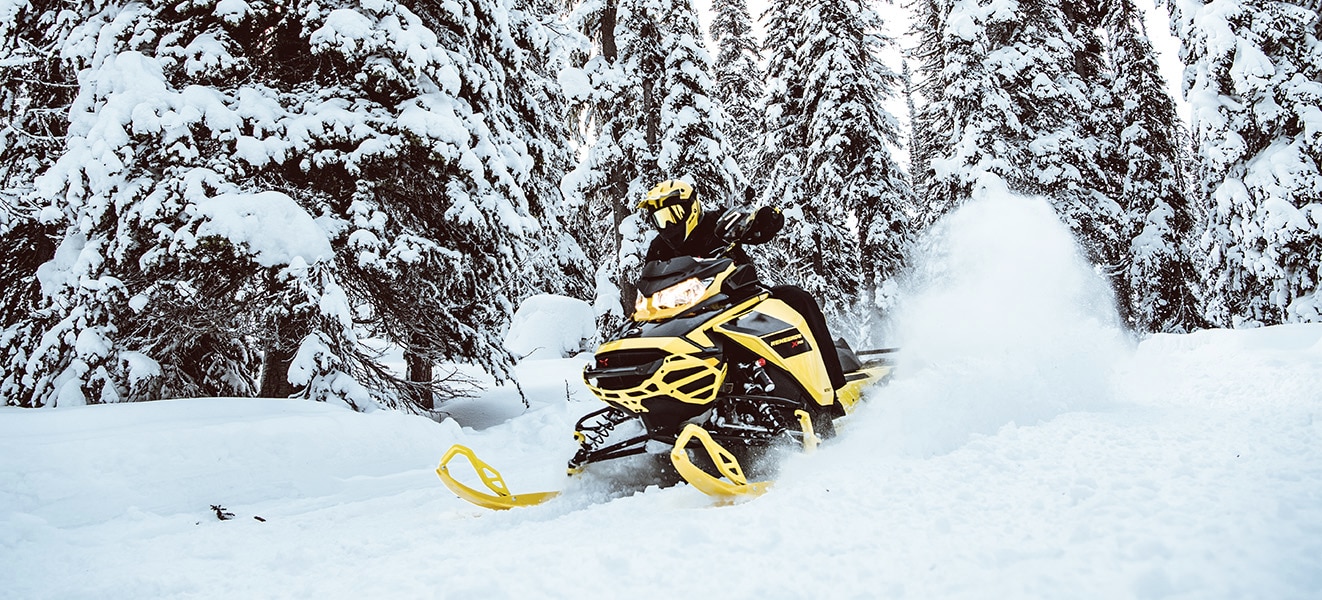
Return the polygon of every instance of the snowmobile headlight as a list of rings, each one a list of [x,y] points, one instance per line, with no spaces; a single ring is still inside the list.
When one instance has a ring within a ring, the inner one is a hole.
[[[652,310],[662,310],[686,307],[695,303],[702,299],[713,280],[712,279],[700,280],[696,278],[689,278],[679,283],[661,290],[646,298],[639,293],[635,303],[635,310],[640,313]]]

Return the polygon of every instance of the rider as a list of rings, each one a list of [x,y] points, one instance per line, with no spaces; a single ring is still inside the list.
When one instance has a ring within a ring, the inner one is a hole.
[[[737,264],[752,264],[740,245],[767,243],[783,226],[785,219],[778,208],[766,206],[752,212],[729,208],[716,215],[703,213],[697,192],[689,183],[679,180],[666,180],[653,187],[637,207],[646,210],[650,222],[660,230],[648,249],[645,261],[667,260],[680,256],[709,257],[721,250]],[[817,303],[807,292],[796,286],[783,285],[771,288],[772,295],[796,310],[804,317],[821,353],[833,388],[839,390],[844,386],[845,380],[837,353],[829,335],[825,319]]]

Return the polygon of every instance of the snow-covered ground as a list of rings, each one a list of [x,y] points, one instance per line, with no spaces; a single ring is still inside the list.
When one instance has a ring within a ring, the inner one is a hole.
[[[562,469],[575,448],[569,433],[576,418],[599,407],[577,380],[584,358],[527,359],[517,370],[531,409],[507,386],[449,407],[454,418],[443,422],[386,411],[363,413],[296,400],[210,399],[38,410],[0,409],[0,598],[669,598],[682,596],[748,598],[1318,598],[1322,582],[1322,324],[1156,336],[1136,343],[1119,332],[1101,286],[1044,203],[989,195],[966,206],[937,231],[895,328],[905,351],[899,376],[840,426],[840,434],[812,455],[790,456],[773,490],[748,502],[721,507],[685,485],[622,496],[605,477],[570,481]],[[492,513],[454,498],[432,471],[451,443],[464,443],[497,468],[515,491],[569,488],[569,493],[545,505]],[[211,505],[223,506],[235,518],[220,521]]]

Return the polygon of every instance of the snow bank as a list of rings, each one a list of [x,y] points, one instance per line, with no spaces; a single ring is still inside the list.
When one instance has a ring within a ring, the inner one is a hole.
[[[887,420],[931,426],[914,411],[886,411],[888,401],[904,405],[920,389],[936,389],[937,370],[911,371],[841,423],[840,434],[811,455],[793,455],[769,494],[749,502],[719,507],[687,485],[622,496],[564,477],[574,420],[601,405],[580,393],[576,358],[520,363],[534,408],[481,431],[388,411],[365,414],[307,401],[211,399],[35,410],[0,407],[0,560],[7,568],[0,598],[573,598],[598,589],[627,598],[668,598],[696,590],[720,590],[732,598],[1312,598],[1322,585],[1322,418],[1322,324],[1150,338],[1117,370],[1118,396],[1106,411],[1072,410],[1045,421],[971,436],[973,421],[961,421],[964,441],[935,456],[876,451]],[[513,491],[568,489],[566,495],[542,506],[500,513],[469,506],[442,487],[432,469],[453,442],[466,444],[501,472]],[[1008,418],[1015,408],[966,404],[965,408]],[[951,374],[971,390],[978,387],[971,367]],[[504,404],[510,391],[501,387],[481,400]],[[218,521],[211,504],[223,506],[236,517]],[[1011,385],[988,370],[990,388]]]
[[[197,399],[39,410],[8,409],[0,413],[0,438],[5,441],[0,459],[5,485],[0,488],[1,514],[23,513],[28,521],[58,528],[78,527],[129,516],[195,514],[213,504],[242,507],[278,496],[292,502],[342,491],[351,486],[346,478],[392,476],[408,463],[421,470],[452,442],[462,439],[457,423],[438,423],[391,411],[360,413],[322,403],[299,400],[243,399]],[[333,442],[322,444],[307,443],[311,438],[324,438]],[[26,530],[0,526],[15,536]]]
[[[1234,409],[1257,412],[1269,407],[1308,405],[1322,403],[1322,324],[1294,324],[1241,330],[1205,330],[1186,335],[1158,334],[1145,341],[1116,377],[1117,396],[1142,405],[1169,407]],[[1178,376],[1198,372],[1198,377]]]
[[[509,331],[504,340],[504,346],[520,360],[539,360],[564,358],[591,349],[591,344],[596,336],[595,313],[591,305],[583,301],[563,296],[545,294],[529,297],[522,302],[513,317]]]

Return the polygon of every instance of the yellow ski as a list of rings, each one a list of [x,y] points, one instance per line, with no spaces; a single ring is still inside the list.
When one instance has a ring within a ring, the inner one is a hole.
[[[449,449],[442,459],[436,471],[441,480],[448,488],[462,499],[485,508],[499,510],[539,504],[557,496],[559,492],[540,492],[514,495],[510,493],[500,473],[478,458],[470,448],[457,444]],[[449,472],[448,463],[459,455],[465,456],[478,475],[484,486],[492,493],[487,493],[468,486],[454,479]]]
[[[684,427],[671,451],[671,460],[676,469],[689,484],[707,495],[724,498],[751,497],[759,496],[767,491],[773,482],[748,482],[745,477],[737,460],[731,453],[714,440],[706,430],[695,424],[690,423]],[[692,463],[687,454],[686,447],[691,440],[697,438],[724,479],[709,474]]]

